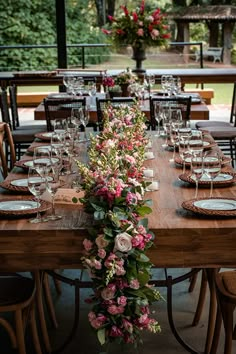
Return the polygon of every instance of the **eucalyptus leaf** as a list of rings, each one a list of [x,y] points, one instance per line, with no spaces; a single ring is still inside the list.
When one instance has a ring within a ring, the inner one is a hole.
[[[97,336],[99,341],[101,345],[104,345],[105,343],[105,328],[101,328],[103,329],[99,329],[97,333]]]

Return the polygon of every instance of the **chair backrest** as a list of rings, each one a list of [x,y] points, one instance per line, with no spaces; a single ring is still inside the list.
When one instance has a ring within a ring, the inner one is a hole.
[[[47,128],[48,132],[53,130],[53,126],[52,124],[55,119],[66,119],[70,117],[71,116],[71,112],[73,108],[81,108],[85,109],[86,103],[86,98],[79,98],[68,97],[64,98],[56,99],[46,98],[44,99],[45,115],[46,116]]]
[[[230,123],[232,123],[236,128],[236,81],[234,84],[233,91],[232,102],[231,106]]]
[[[0,106],[2,122],[9,124],[10,128],[12,128],[12,124],[11,122],[9,110],[8,105],[7,92],[8,91],[4,90],[0,92]]]
[[[158,112],[159,107],[161,104],[165,104],[165,103],[171,107],[176,108],[181,110],[183,120],[187,122],[190,118],[191,102],[191,96],[187,97],[171,97],[155,96],[151,96],[150,99],[150,115],[151,127],[154,131],[156,128],[157,123],[155,119],[155,111]]]
[[[17,100],[17,89],[16,85],[11,85],[13,86],[9,86],[10,104],[11,113],[12,129],[14,130],[18,127],[20,126],[18,111]]]
[[[119,98],[105,99],[96,98],[97,118],[98,125],[100,130],[102,130],[103,124],[103,113],[105,109],[109,106],[116,107],[118,107],[123,104],[125,105],[132,106],[136,104],[136,99],[132,97],[117,97]]]
[[[8,150],[9,148],[10,150],[10,157],[11,155],[10,167],[12,168],[16,160],[16,157],[14,145],[10,128],[8,124],[4,122],[0,122],[0,154],[2,169],[2,174],[4,178],[6,178],[8,174],[8,160],[6,156],[6,146]]]

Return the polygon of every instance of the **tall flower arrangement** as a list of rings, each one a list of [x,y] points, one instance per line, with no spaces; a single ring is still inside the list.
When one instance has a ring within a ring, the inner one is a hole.
[[[152,246],[154,235],[148,228],[148,221],[145,215],[151,213],[150,201],[144,199],[145,185],[141,178],[143,169],[144,152],[147,141],[145,134],[145,118],[138,106],[131,107],[121,106],[117,108],[108,107],[105,113],[104,130],[97,136],[92,138],[89,153],[90,165],[86,166],[78,162],[79,169],[83,179],[84,196],[81,200],[87,212],[92,214],[94,218],[94,225],[89,230],[89,235],[83,242],[85,253],[82,260],[85,268],[87,268],[94,284],[94,293],[87,301],[92,304],[92,308],[88,316],[91,326],[96,332],[101,344],[117,341],[121,343],[132,343],[136,345],[141,341],[140,332],[145,329],[155,333],[161,331],[158,323],[150,314],[150,304],[160,299],[160,293],[149,285],[152,265],[145,252]]]
[[[116,17],[108,16],[111,24],[111,29],[103,29],[103,32],[108,35],[113,43],[118,47],[129,45],[141,48],[149,46],[160,46],[166,44],[166,40],[170,38],[169,27],[165,15],[160,12],[162,11],[158,8],[153,11],[149,12],[146,9],[145,4],[145,0],[142,0],[140,6],[133,10],[129,10],[126,6],[122,5],[121,7],[122,13]]]

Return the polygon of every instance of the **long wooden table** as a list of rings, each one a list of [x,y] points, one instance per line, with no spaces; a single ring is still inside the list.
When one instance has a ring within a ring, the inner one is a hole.
[[[190,119],[193,120],[209,120],[209,110],[207,106],[204,102],[199,103],[201,104],[192,104],[191,107]],[[45,120],[45,110],[43,102],[41,102],[36,108],[34,112],[34,119],[37,120]],[[92,109],[91,108],[90,115],[91,122],[96,122],[97,120],[97,114],[96,109]],[[148,117],[150,115],[150,111],[149,102],[146,102],[143,110]]]
[[[192,199],[194,194],[194,188],[180,181],[178,177],[182,170],[181,168],[169,163],[169,159],[172,155],[172,151],[164,150],[161,146],[163,140],[154,138],[153,150],[155,154],[155,159],[146,161],[144,165],[154,169],[160,176],[160,190],[147,193],[147,197],[153,200],[153,211],[149,218],[149,226],[156,236],[154,246],[149,252],[152,262],[158,267],[204,267],[208,268],[221,267],[236,267],[236,218],[207,217],[196,215],[183,209],[181,205],[183,201]],[[30,224],[27,218],[15,219],[9,219],[1,218],[0,223],[0,269],[8,271],[12,270],[26,270],[72,268],[72,269],[81,267],[80,259],[82,254],[82,243],[86,232],[84,228],[88,219],[81,206],[73,204],[57,204],[56,207],[59,213],[63,216],[62,220],[38,224]],[[214,190],[214,195],[220,197],[236,197],[236,185],[224,188],[218,188]],[[15,178],[26,177],[26,173],[20,168],[16,174],[10,174],[8,178]],[[13,199],[14,195],[5,190],[1,190],[1,198]],[[204,188],[199,190],[199,197],[209,196],[209,189]]]

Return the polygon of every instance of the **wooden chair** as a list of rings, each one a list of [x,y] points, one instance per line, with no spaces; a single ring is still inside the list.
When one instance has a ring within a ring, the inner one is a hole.
[[[187,97],[172,97],[156,96],[152,95],[154,96],[150,96],[150,120],[151,128],[152,130],[156,130],[157,123],[155,117],[155,111],[162,104],[167,104],[168,106],[180,109],[182,114],[183,120],[187,121],[190,119],[191,103],[191,96]]]
[[[56,99],[46,98],[44,100],[45,113],[47,125],[47,130],[49,131],[53,131],[53,121],[57,119],[66,119],[71,116],[71,112],[73,108],[81,108],[85,109],[86,105],[86,100],[85,96],[84,98],[65,97],[65,98]]]
[[[236,160],[236,83],[234,83],[234,87],[233,92],[231,108],[230,120],[229,122],[221,121],[213,121],[197,122],[196,125],[197,128],[203,130],[207,130],[212,136],[218,144],[221,149],[224,153],[229,154],[232,160],[232,165],[234,168],[234,160]]]
[[[37,125],[32,127],[28,129],[21,129],[21,127],[17,127],[17,117],[14,115],[17,111],[17,107],[16,98],[14,94],[11,95],[11,106],[14,107],[13,111],[16,112],[12,115],[12,119],[11,119],[9,111],[7,95],[7,91],[2,91],[0,94],[0,105],[1,111],[2,121],[6,123],[10,126],[13,139],[17,156],[19,160],[22,154],[23,154],[24,150],[28,148],[33,141],[36,133],[42,132],[46,130],[46,125],[42,128],[37,128]]]
[[[10,152],[10,168],[12,168],[13,167],[16,160],[15,150],[13,141],[10,129],[8,124],[4,122],[0,123],[0,156],[2,168],[2,175],[4,179],[8,176],[9,167],[5,152],[6,150],[4,144],[5,146],[6,143],[9,148]]]
[[[236,127],[236,81],[234,84],[233,91],[231,107],[231,110],[229,122],[223,121],[217,121],[213,120],[207,121],[202,121],[196,122],[196,127],[199,129],[203,129],[207,127]]]
[[[236,327],[234,324],[234,311],[236,307],[236,270],[231,270],[218,272],[218,270],[214,270],[213,275],[213,279],[214,279],[218,305],[217,310],[215,329],[211,350],[210,354],[216,354],[219,340],[220,337],[221,325],[223,319],[225,337],[224,350],[224,354],[232,354],[232,340],[236,340]]]
[[[136,104],[136,99],[132,97],[121,97],[109,99],[101,99],[97,97],[96,99],[97,115],[97,123],[99,130],[102,130],[103,128],[103,115],[104,109],[110,105],[110,106],[114,107],[118,106],[117,107],[123,104],[125,105],[132,106]]]
[[[35,295],[36,291],[34,279],[22,276],[18,274],[8,274],[0,274],[0,325],[4,327],[10,337],[11,343],[13,348],[17,349],[19,354],[26,354],[25,335],[28,323],[30,325],[35,352],[37,354],[42,354],[41,348],[38,336],[35,315]],[[11,323],[3,314],[12,313],[14,316],[14,327]]]

